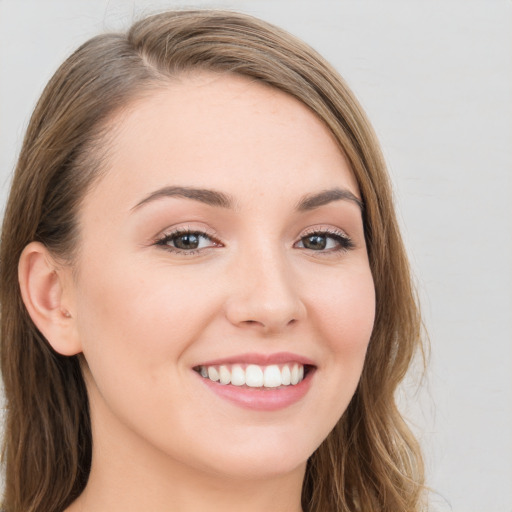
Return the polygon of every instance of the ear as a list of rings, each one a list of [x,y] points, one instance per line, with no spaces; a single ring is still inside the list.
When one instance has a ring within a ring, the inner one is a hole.
[[[77,331],[73,308],[71,301],[73,281],[70,268],[57,265],[47,248],[39,242],[32,242],[26,246],[21,255],[18,267],[18,276],[23,301],[32,320],[56,352],[68,356],[77,354],[82,351]]]

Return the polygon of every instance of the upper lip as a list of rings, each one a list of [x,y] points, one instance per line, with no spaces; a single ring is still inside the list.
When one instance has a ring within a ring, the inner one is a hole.
[[[195,366],[212,366],[236,364],[253,364],[261,366],[267,366],[275,364],[295,363],[299,363],[303,365],[315,366],[315,363],[310,359],[302,355],[288,352],[280,352],[271,354],[249,353],[241,354],[205,361]]]

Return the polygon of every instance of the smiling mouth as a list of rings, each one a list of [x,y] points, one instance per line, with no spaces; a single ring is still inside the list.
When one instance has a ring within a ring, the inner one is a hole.
[[[195,367],[194,370],[206,379],[224,385],[229,385],[248,388],[273,389],[297,385],[304,380],[305,376],[314,368],[310,365],[304,365],[300,363],[288,363],[284,364],[275,364],[263,366],[252,364],[247,364],[203,365]]]

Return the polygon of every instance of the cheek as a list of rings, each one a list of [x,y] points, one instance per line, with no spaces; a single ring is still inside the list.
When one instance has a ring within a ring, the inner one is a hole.
[[[370,269],[362,263],[361,266],[351,267],[324,277],[318,275],[314,285],[310,285],[308,303],[311,320],[318,345],[324,347],[325,355],[315,376],[318,392],[315,401],[315,414],[319,422],[318,436],[314,439],[318,446],[333,428],[345,412],[357,388],[363,368],[367,349],[373,328],[375,313],[375,296],[374,285]]]
[[[311,301],[317,324],[321,329],[332,352],[342,355],[363,358],[372,332],[375,315],[375,293],[373,281],[369,268],[364,268],[349,272],[339,278],[326,280],[323,287],[325,293],[321,294],[317,293],[316,298]]]
[[[145,270],[143,266],[133,262],[125,264],[118,261],[116,265],[106,264],[93,275],[92,265],[88,273],[81,276],[81,292],[78,304],[78,326],[84,354],[88,367],[89,390],[93,406],[100,407],[102,417],[110,418],[110,412],[134,428],[142,418],[151,418],[151,422],[142,428],[152,432],[159,425],[169,425],[176,421],[176,410],[162,407],[169,399],[169,389],[178,389],[186,367],[180,364],[181,357],[197,339],[209,317],[208,300],[202,295],[198,301],[197,287],[201,285],[187,278],[188,286],[175,275],[171,276],[162,269]],[[138,268],[136,275],[129,272],[129,268]],[[186,389],[181,389],[182,394],[188,393]]]
[[[316,294],[317,298],[311,309],[315,313],[314,321],[330,356],[318,376],[323,392],[318,402],[319,410],[323,410],[329,419],[328,424],[333,427],[345,411],[357,388],[365,361],[366,353],[373,328],[375,313],[375,295],[373,279],[369,268],[362,266],[356,270],[352,269],[334,279],[326,280],[324,284],[325,294]]]
[[[205,297],[198,297],[197,290],[201,283],[187,277],[186,284],[176,276],[168,276],[163,268],[161,273],[153,269],[146,271],[135,263],[130,268],[139,268],[135,275],[121,265],[111,265],[93,278],[86,275],[82,277],[81,294],[79,309],[81,316],[80,328],[86,342],[95,343],[101,338],[111,346],[121,342],[126,348],[139,348],[147,354],[167,349],[178,350],[181,340],[187,341],[199,327],[201,315],[197,315]]]
[[[136,404],[143,404],[149,410],[161,410],[161,405],[157,400],[164,400],[168,384],[182,382],[190,367],[185,364],[189,349],[196,344],[216,313],[219,300],[213,291],[204,290],[205,276],[200,273],[187,272],[183,269],[171,272],[168,266],[156,264],[150,267],[133,261],[126,262],[115,261],[81,277],[81,297],[79,305],[79,333],[92,380],[112,409],[120,407],[127,411]],[[134,267],[138,269],[137,273],[131,272]]]

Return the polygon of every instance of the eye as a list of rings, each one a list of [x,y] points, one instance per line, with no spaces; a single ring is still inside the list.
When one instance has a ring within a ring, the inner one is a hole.
[[[355,247],[352,241],[344,232],[319,231],[315,231],[304,236],[297,242],[296,247],[314,251],[332,252],[339,251],[346,251]]]
[[[156,245],[161,246],[176,253],[189,254],[211,247],[219,246],[219,243],[206,233],[200,231],[182,230],[177,230],[169,234],[164,235],[163,237],[156,241]]]

